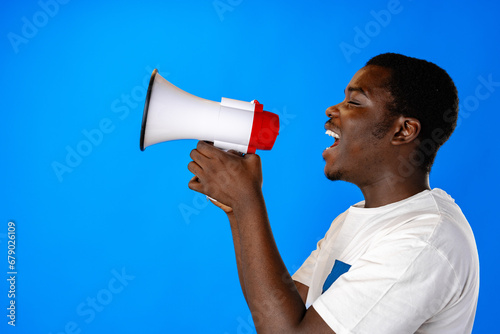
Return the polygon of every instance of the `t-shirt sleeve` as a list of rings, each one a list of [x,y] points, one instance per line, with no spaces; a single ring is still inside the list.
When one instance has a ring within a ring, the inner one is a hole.
[[[353,264],[349,271],[338,278],[312,305],[324,320],[337,334],[356,333],[373,333],[396,334],[415,333],[422,323],[435,314],[454,298],[458,283],[454,270],[444,257],[431,245],[424,241],[410,235],[394,233],[373,245],[364,255]]]
[[[322,239],[318,241],[316,249],[313,251],[302,265],[292,276],[293,280],[301,283],[309,287],[311,286],[311,282],[313,277],[313,273],[316,266],[319,255],[322,249],[322,246],[325,245],[335,232],[334,229],[340,226],[344,219],[347,211],[337,217],[332,223],[329,229],[325,235]]]
[[[311,286],[311,282],[318,255],[321,249],[321,245],[322,245],[325,238],[324,238],[317,242],[317,247],[309,256],[299,269],[292,275],[292,279],[305,285],[309,287]]]

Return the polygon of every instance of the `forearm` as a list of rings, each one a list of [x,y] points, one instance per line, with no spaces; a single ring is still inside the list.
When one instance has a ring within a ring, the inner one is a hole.
[[[242,277],[248,305],[252,313],[258,333],[293,333],[303,319],[306,311],[305,306],[279,254],[269,223],[262,193],[258,191],[252,198],[234,208],[234,217],[238,227],[240,247],[240,266],[239,270]]]
[[[229,221],[232,234],[233,241],[236,261],[239,280],[243,294],[248,303],[246,292],[243,275],[242,271],[241,258],[241,253],[240,238],[237,223],[235,218],[234,213],[231,212],[227,214]]]

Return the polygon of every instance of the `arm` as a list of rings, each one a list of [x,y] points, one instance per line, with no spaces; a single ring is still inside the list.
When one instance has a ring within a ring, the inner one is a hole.
[[[241,253],[240,238],[237,225],[236,220],[232,212],[228,213],[228,217],[230,224],[232,235],[237,265],[238,275],[243,295],[248,303],[244,281],[244,277],[242,272],[241,257]]]
[[[309,287],[299,282],[295,281],[294,280],[295,285],[304,304],[306,303]]]
[[[246,296],[246,292],[244,282],[242,271],[241,260],[241,250],[239,233],[237,224],[235,216],[232,208],[218,201],[208,198],[212,203],[223,210],[227,215],[230,225],[233,241],[234,248],[237,267],[238,275],[242,292],[246,300],[247,300]],[[194,180],[196,179],[196,175],[193,179]]]
[[[259,156],[250,153],[243,157],[223,152],[201,141],[191,155],[192,161],[187,168],[196,175],[189,183],[190,188],[210,196],[232,208],[234,216],[232,221],[233,237],[236,236],[235,248],[240,279],[258,333],[334,333],[312,307],[306,310],[304,302],[284,264],[276,246],[269,222],[261,188],[262,178]],[[301,288],[303,294],[305,289]]]
[[[246,300],[246,292],[243,278],[241,262],[241,253],[240,238],[237,224],[236,219],[233,212],[233,209],[217,201],[211,201],[212,203],[223,210],[227,215],[229,221],[232,234],[233,241],[238,273],[240,283],[243,294]],[[308,286],[297,281],[294,281],[294,283],[304,304],[306,303],[307,296],[309,288]]]

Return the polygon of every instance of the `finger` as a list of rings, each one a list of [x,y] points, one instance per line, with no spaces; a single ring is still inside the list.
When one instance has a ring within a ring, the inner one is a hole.
[[[245,159],[254,163],[256,163],[260,164],[260,156],[254,153],[250,154],[246,154],[244,157]]]
[[[205,164],[210,158],[203,154],[197,149],[195,149],[190,152],[190,156],[192,160],[196,162],[201,166]]]
[[[210,159],[211,158],[218,156],[220,157],[225,155],[227,151],[223,149],[217,147],[212,143],[210,142],[206,143],[208,142],[199,141],[196,150],[198,151],[205,156]],[[232,150],[235,152],[237,151]]]
[[[208,157],[210,157],[212,153],[218,150],[214,145],[212,142],[198,141],[198,143],[196,149],[197,150],[202,154]]]
[[[195,175],[188,183],[188,188],[195,191],[202,193],[203,193],[203,186],[199,180]]]
[[[245,154],[238,151],[234,150],[230,150],[226,152],[228,153],[242,157],[243,156],[245,156],[243,155]]]
[[[188,170],[192,173],[198,178],[203,175],[203,170],[200,165],[193,161],[192,161],[188,163]]]
[[[201,182],[197,176],[196,175],[192,177],[189,182],[192,183],[190,182],[195,182],[199,183]]]

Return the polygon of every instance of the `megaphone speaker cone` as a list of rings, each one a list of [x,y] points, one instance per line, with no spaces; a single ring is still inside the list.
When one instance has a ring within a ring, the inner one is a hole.
[[[159,70],[155,69],[153,71],[150,79],[146,97],[145,103],[141,128],[140,141],[140,147],[141,151],[145,150],[144,142],[146,131],[146,127],[148,114],[149,104],[151,96],[152,89],[154,84],[155,78],[158,71]]]
[[[140,149],[142,150],[151,145],[162,142],[183,139],[194,139],[214,142],[215,146],[222,149],[235,150],[244,153],[255,153],[256,149],[270,150],[273,146],[279,131],[279,116],[263,110],[263,105],[255,100],[251,102],[222,98],[220,103],[195,96],[186,92],[167,81],[155,69],[152,74],[147,92],[141,128]]]

